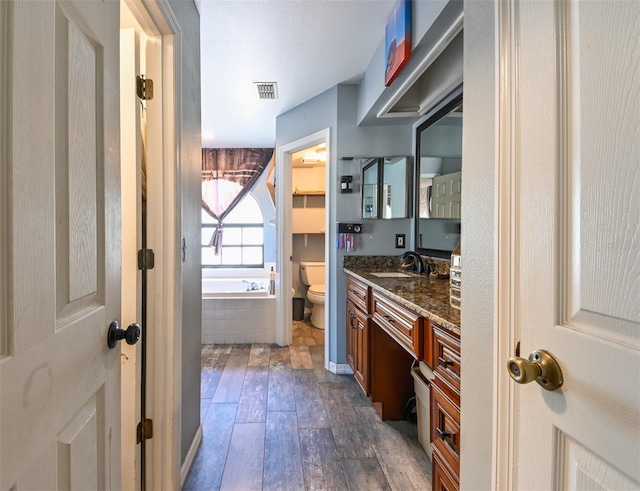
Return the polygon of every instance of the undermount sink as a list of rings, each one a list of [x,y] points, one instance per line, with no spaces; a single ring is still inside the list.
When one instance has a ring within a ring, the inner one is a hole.
[[[407,278],[411,276],[409,275],[404,273],[398,272],[375,272],[371,274],[377,277],[384,278]]]

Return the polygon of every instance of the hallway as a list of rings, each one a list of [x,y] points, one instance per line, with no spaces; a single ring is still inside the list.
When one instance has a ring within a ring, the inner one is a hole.
[[[343,490],[407,489],[430,490],[431,465],[417,438],[417,427],[409,422],[381,422],[371,404],[351,375],[334,375],[324,370],[324,333],[305,322],[293,321],[293,345],[283,348],[269,344],[202,345],[201,417],[203,424],[203,440],[183,490],[319,490],[324,489]]]

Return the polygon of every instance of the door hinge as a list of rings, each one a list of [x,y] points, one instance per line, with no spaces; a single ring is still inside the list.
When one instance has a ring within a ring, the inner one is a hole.
[[[151,419],[145,419],[138,423],[137,430],[137,443],[141,443],[143,440],[147,440],[153,438],[153,423]]]
[[[138,97],[143,100],[153,100],[153,79],[145,79],[144,75],[137,75],[136,78],[136,92]]]
[[[142,249],[138,251],[138,270],[150,270],[154,268],[154,253],[152,249]]]

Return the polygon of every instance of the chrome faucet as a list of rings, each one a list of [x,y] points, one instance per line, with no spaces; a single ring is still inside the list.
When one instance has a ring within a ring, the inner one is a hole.
[[[401,255],[399,264],[401,269],[409,269],[418,273],[424,273],[424,267],[421,256],[415,252],[409,251]]]

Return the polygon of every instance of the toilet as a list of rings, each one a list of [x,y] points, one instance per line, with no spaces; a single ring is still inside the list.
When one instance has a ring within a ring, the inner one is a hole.
[[[303,284],[308,286],[307,299],[312,305],[311,324],[317,328],[324,329],[324,315],[325,287],[324,283],[325,277],[325,262],[300,262],[300,271]]]

